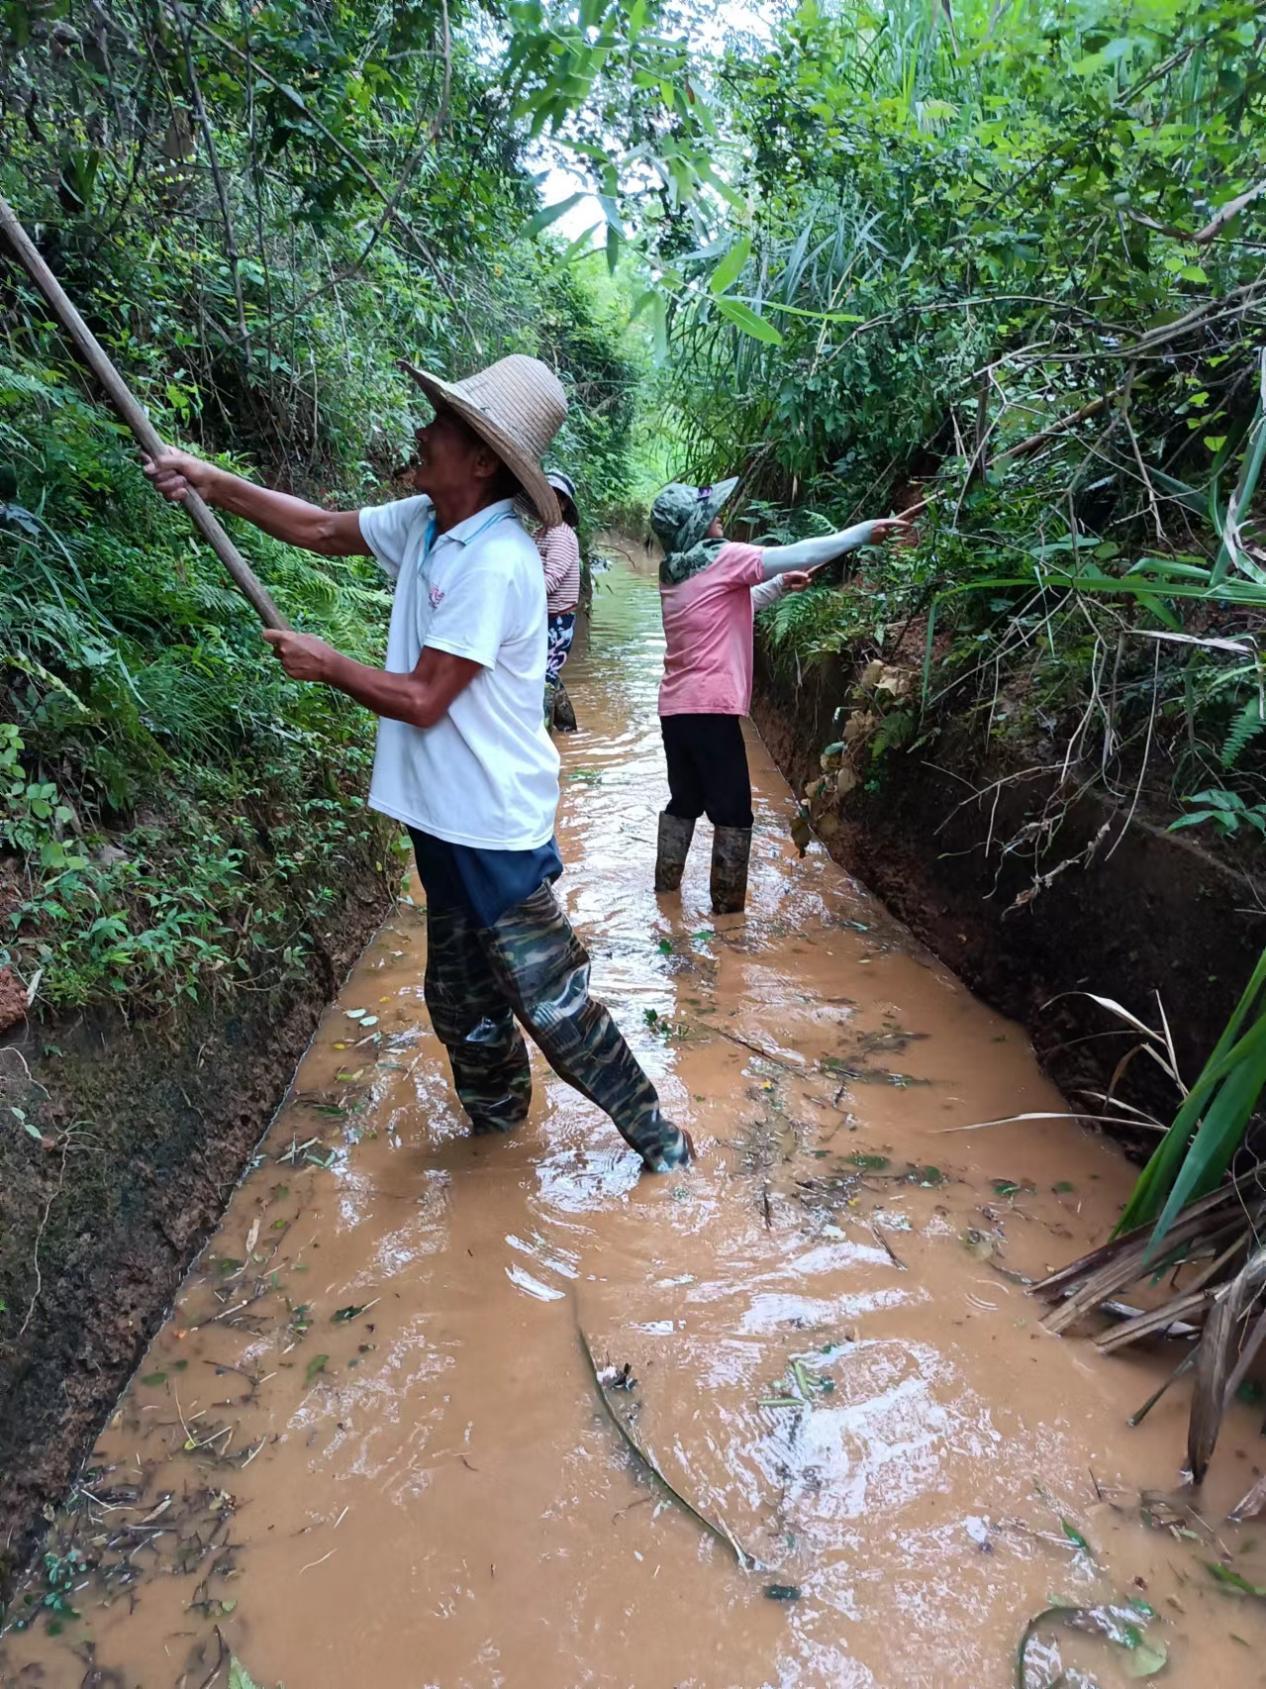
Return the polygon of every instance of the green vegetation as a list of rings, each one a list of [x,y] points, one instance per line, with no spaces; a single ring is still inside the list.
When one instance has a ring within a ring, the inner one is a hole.
[[[1266,562],[1250,512],[1266,447],[1258,344],[1265,300],[1266,199],[1258,199],[1266,122],[1262,14],[1250,4],[1086,4],[1055,14],[1036,6],[828,7],[805,0],[758,58],[731,55],[725,66],[735,177],[745,203],[709,230],[711,245],[669,267],[679,392],[701,476],[744,467],[759,531],[806,531],[933,495],[915,544],[866,561],[863,590],[817,590],[770,615],[772,649],[804,664],[840,653],[902,662],[919,670],[924,733],[949,712],[1023,748],[1025,760],[1067,769],[1069,790],[1098,782],[1129,802],[1140,782],[1159,813],[1173,818],[1186,795],[1230,788],[1252,813],[1263,792],[1261,670],[1253,634],[1266,604]],[[1235,815],[1235,797],[1196,807]]]
[[[0,6],[0,186],[165,436],[322,501],[345,505],[388,497],[418,415],[416,389],[394,367],[401,355],[454,374],[513,349],[542,354],[560,371],[574,403],[557,459],[575,468],[584,507],[626,500],[639,359],[599,259],[575,266],[521,236],[537,197],[509,99],[483,46],[494,12],[442,4],[185,10],[129,0],[106,5],[12,0]],[[145,485],[129,438],[91,391],[36,295],[4,264],[0,284],[0,952],[44,1010],[118,1000],[134,1013],[303,971],[347,880],[375,869],[396,880],[396,839],[364,810],[373,722],[337,693],[288,682],[212,558]],[[368,561],[308,559],[247,530],[236,536],[288,616],[362,658],[381,650],[389,601]]]

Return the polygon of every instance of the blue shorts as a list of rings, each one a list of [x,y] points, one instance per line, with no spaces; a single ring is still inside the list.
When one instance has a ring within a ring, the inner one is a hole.
[[[564,871],[556,840],[533,850],[480,849],[451,843],[409,828],[418,870],[429,906],[439,911],[457,909],[468,915],[480,929],[493,926],[504,913],[530,897],[543,883],[555,881]]]

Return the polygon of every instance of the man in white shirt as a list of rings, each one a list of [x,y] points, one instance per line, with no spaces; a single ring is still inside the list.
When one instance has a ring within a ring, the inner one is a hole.
[[[535,359],[514,355],[455,385],[405,365],[436,407],[435,419],[417,432],[416,497],[357,512],[331,512],[237,478],[184,452],[165,451],[145,468],[160,492],[179,501],[191,485],[207,500],[287,542],[324,555],[373,555],[396,584],[384,671],[350,660],[311,634],[266,631],[288,675],[336,686],[380,716],[369,804],[408,827],[427,899],[428,945],[425,996],[437,1034],[448,1050],[457,1091],[476,1132],[509,1131],[525,1117],[531,1096],[530,1062],[515,1017],[528,1029],[559,1075],[606,1111],[650,1171],[669,1171],[691,1160],[690,1136],[662,1117],[656,1092],[604,1006],[589,995],[589,959],[550,890],[563,867],[553,839],[559,760],[541,719],[546,653],[546,596],[539,555],[516,513],[515,499],[527,498],[547,524],[560,518],[540,461],[567,412],[563,390],[551,371]]]

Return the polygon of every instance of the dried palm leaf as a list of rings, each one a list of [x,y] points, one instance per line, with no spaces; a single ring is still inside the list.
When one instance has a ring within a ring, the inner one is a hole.
[[[1213,1299],[1213,1291],[1197,1290],[1172,1299],[1160,1308],[1146,1311],[1096,1337],[1096,1346],[1107,1354],[1148,1336],[1168,1336],[1179,1316],[1203,1311]]]
[[[1228,1387],[1239,1351],[1242,1322],[1266,1280],[1266,1247],[1258,1248],[1234,1279],[1216,1294],[1200,1340],[1188,1433],[1188,1467],[1196,1484],[1202,1481],[1214,1448],[1229,1397]]]

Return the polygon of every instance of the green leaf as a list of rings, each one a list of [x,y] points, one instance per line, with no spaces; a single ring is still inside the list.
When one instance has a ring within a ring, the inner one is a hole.
[[[729,297],[721,297],[716,300],[716,309],[744,333],[766,344],[779,345],[783,344],[783,336],[777,328],[760,317],[747,305],[740,301]]]
[[[526,223],[522,231],[525,238],[533,238],[564,215],[585,197],[584,192],[578,191],[561,201],[540,210]]]
[[[1131,1680],[1142,1680],[1156,1675],[1165,1668],[1168,1662],[1167,1650],[1163,1644],[1140,1641],[1136,1646],[1128,1651],[1122,1665],[1124,1675]]]
[[[732,246],[715,268],[708,282],[709,291],[715,296],[721,295],[738,278],[747,262],[751,252],[751,239],[744,235]]]
[[[621,239],[627,239],[627,233],[617,204],[614,198],[606,194],[600,194],[596,196],[609,230],[613,232]]]
[[[1266,1590],[1253,1584],[1232,1568],[1217,1562],[1206,1562],[1206,1568],[1217,1582],[1236,1593],[1266,1600]]]
[[[1061,1526],[1063,1533],[1068,1540],[1081,1551],[1094,1559],[1094,1552],[1086,1538],[1073,1523],[1066,1518],[1061,1518]]]
[[[305,1386],[310,1386],[320,1374],[325,1371],[329,1358],[328,1354],[319,1354],[311,1359],[307,1366],[305,1374]]]
[[[236,1656],[231,1656],[229,1667],[228,1689],[261,1689]]]

